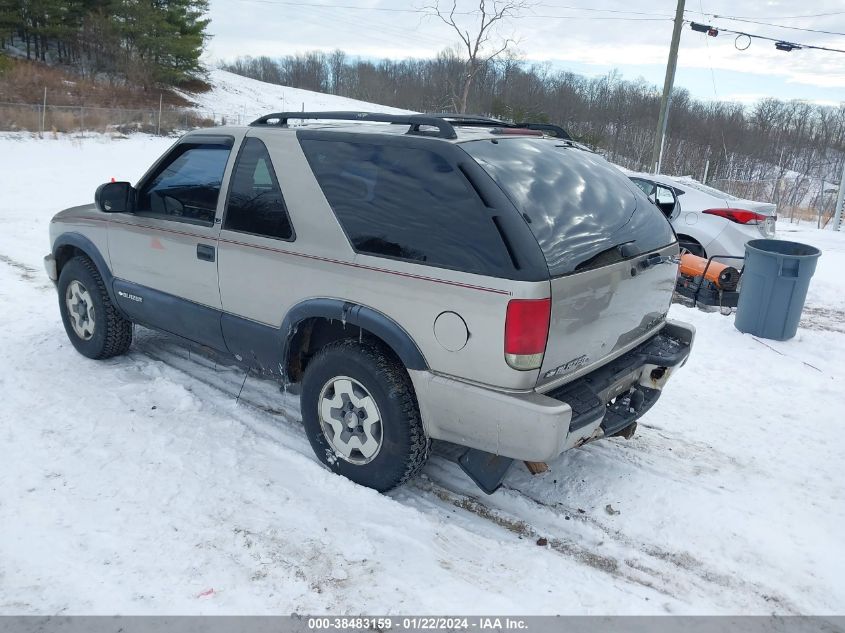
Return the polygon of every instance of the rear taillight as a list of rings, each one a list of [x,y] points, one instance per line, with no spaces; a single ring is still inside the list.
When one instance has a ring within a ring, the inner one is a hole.
[[[515,299],[508,302],[505,326],[505,341],[504,345],[505,359],[510,367],[520,370],[530,370],[537,369],[541,366],[548,336],[550,319],[551,303],[550,298],[544,299]]]
[[[755,225],[765,223],[768,216],[751,211],[738,209],[731,209],[708,209],[701,212],[704,214],[715,215],[737,223],[749,225]]]

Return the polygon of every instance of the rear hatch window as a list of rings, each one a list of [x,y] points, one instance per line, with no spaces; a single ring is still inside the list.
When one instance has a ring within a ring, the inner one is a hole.
[[[558,140],[538,138],[511,138],[465,142],[460,146],[484,168],[505,192],[526,219],[544,254],[552,277],[565,275],[611,264],[635,255],[649,252],[673,243],[676,237],[667,219],[627,177],[599,156]]]

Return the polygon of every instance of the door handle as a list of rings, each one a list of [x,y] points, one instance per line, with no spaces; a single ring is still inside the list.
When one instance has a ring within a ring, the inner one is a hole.
[[[215,247],[210,245],[204,244],[197,244],[197,258],[204,261],[215,262]]]

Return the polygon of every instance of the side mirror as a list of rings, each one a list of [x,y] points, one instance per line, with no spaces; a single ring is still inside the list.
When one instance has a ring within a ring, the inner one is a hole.
[[[129,182],[110,182],[100,185],[97,189],[95,195],[95,203],[99,211],[107,213],[115,213],[132,212],[134,209],[134,189]]]

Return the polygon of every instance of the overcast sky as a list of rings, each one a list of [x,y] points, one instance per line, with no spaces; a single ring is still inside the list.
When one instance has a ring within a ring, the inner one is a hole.
[[[435,0],[210,0],[211,38],[205,55],[211,63],[244,55],[280,56],[303,51],[341,49],[351,55],[372,58],[429,57],[459,41],[449,28],[418,10]],[[677,0],[536,0],[530,9],[500,27],[500,36],[514,36],[519,39],[518,54],[526,61],[549,61],[554,67],[589,75],[603,74],[615,68],[627,79],[641,78],[662,86]],[[713,38],[693,31],[685,24],[681,39],[676,85],[687,88],[696,98],[736,100],[749,103],[766,96],[838,104],[845,101],[845,54],[813,50],[777,51],[773,42],[753,40],[747,50],[739,51],[748,41],[724,32]],[[845,49],[845,0],[686,0],[686,18],[724,28],[805,44]],[[459,11],[471,11],[479,1],[458,0]],[[714,16],[705,13],[770,23],[765,25]],[[840,34],[815,33],[798,29],[816,29]],[[471,16],[462,16],[470,27]]]

